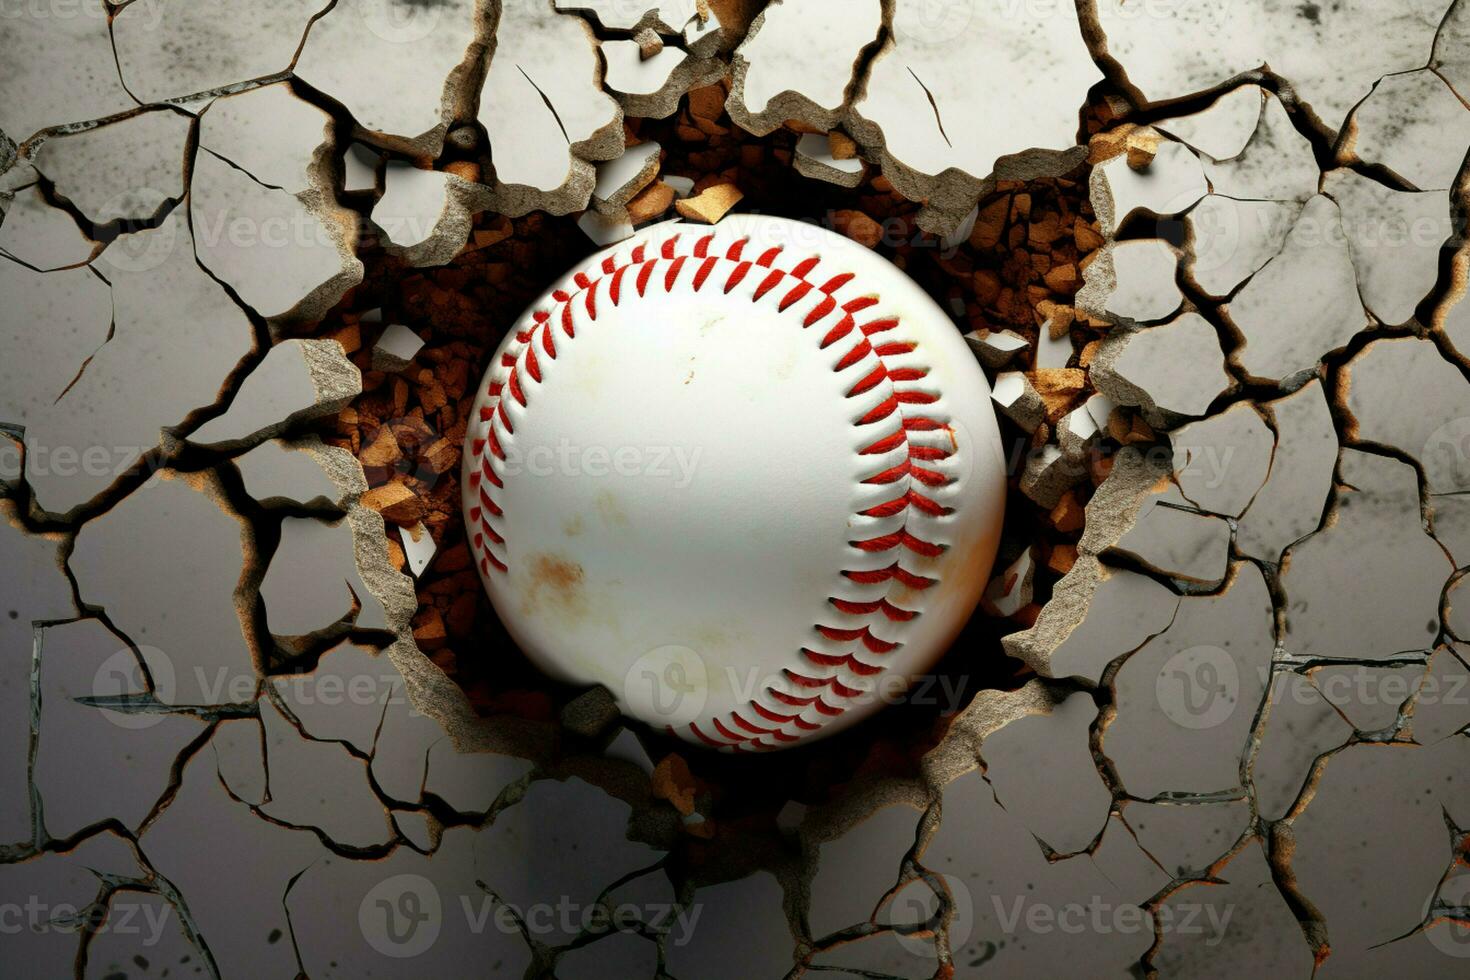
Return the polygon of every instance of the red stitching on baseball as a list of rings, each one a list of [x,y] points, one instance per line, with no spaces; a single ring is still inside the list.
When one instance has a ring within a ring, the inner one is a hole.
[[[707,284],[720,261],[736,263],[721,285],[726,295],[735,289],[754,266],[770,270],[755,289],[752,301],[758,301],[790,277],[796,281],[776,305],[782,313],[816,290],[823,295],[803,319],[803,330],[840,311],[840,318],[819,342],[822,350],[846,338],[857,328],[861,339],[845,353],[832,370],[845,371],[872,355],[879,363],[845,393],[850,398],[867,393],[887,380],[894,393],[853,423],[861,428],[899,414],[899,428],[866,444],[859,455],[884,455],[908,444],[907,460],[862,479],[863,485],[910,484],[894,500],[859,511],[859,517],[896,518],[911,510],[932,517],[952,513],[952,509],[918,493],[914,484],[941,488],[953,480],[945,474],[913,464],[948,459],[953,451],[912,443],[910,434],[943,430],[949,423],[933,416],[905,413],[905,407],[934,405],[940,398],[934,391],[898,387],[927,378],[927,368],[886,363],[915,353],[918,343],[900,340],[874,344],[867,338],[899,328],[898,317],[882,317],[859,325],[853,315],[880,303],[875,295],[860,296],[839,305],[834,295],[856,277],[850,272],[839,273],[818,286],[808,278],[822,260],[812,255],[787,270],[774,267],[784,248],[771,246],[753,262],[741,258],[748,239],[737,239],[722,256],[708,254],[714,233],[697,238],[690,256],[678,252],[679,234],[663,241],[657,258],[647,259],[645,244],[636,245],[625,262],[613,254],[602,260],[598,279],[581,270],[572,277],[590,321],[597,321],[597,288],[607,279],[607,299],[616,307],[624,299],[623,278],[636,265],[635,289],[644,298],[659,262],[668,263],[659,284],[666,293],[673,290],[689,257],[700,262],[691,283],[697,293]],[[848,708],[826,699],[851,700],[867,692],[841,682],[842,672],[866,678],[884,669],[858,659],[853,652],[829,653],[802,647],[799,652],[811,664],[838,672],[815,677],[785,668],[782,675],[794,686],[824,692],[802,697],[768,686],[764,694],[775,702],[798,710],[793,713],[778,712],[753,699],[748,706],[756,716],[779,727],[767,729],[746,720],[738,710],[730,713],[731,724],[749,733],[742,735],[716,718],[710,721],[718,738],[691,722],[686,727],[695,738],[714,747],[738,751],[745,745],[766,749],[800,739],[780,729],[786,725],[807,733],[823,727],[801,716],[808,707],[828,720],[842,715]],[[503,402],[506,391],[523,408],[529,401],[519,378],[519,358],[526,357],[525,374],[541,384],[542,370],[535,353],[535,334],[540,333],[542,350],[549,361],[558,358],[552,328],[555,309],[532,312],[533,328],[516,333],[516,344],[500,358],[509,376],[488,382],[487,393],[496,403],[481,410],[480,420],[489,430],[471,445],[482,466],[470,476],[480,502],[469,514],[481,529],[473,537],[483,572],[509,570],[489,545],[504,547],[504,538],[490,525],[490,517],[503,517],[503,511],[488,494],[481,476],[496,489],[504,487],[489,459],[507,460],[496,430],[498,424],[510,435],[515,433]],[[946,546],[914,536],[906,519],[896,531],[848,543],[860,553],[907,552],[930,558],[942,554]],[[895,584],[909,591],[923,591],[937,581],[905,570],[897,560],[883,569],[841,570],[841,576],[859,585]],[[843,615],[906,623],[920,613],[893,605],[887,597],[862,602],[831,597],[828,602]],[[869,653],[882,655],[901,645],[875,637],[866,624],[858,628],[816,625],[815,632],[831,641],[858,644]],[[568,339],[576,338],[572,304],[576,294],[558,288],[550,297],[560,309],[560,326]]]

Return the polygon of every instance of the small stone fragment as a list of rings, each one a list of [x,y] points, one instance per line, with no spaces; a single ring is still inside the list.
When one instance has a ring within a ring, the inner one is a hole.
[[[745,196],[733,183],[715,184],[690,198],[677,201],[675,207],[679,214],[687,220],[713,225],[722,218]]]

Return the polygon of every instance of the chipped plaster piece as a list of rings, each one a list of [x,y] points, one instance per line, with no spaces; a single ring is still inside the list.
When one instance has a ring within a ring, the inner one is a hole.
[[[793,164],[798,173],[811,178],[821,180],[849,189],[854,189],[861,185],[865,172],[863,161],[856,157],[841,160],[833,156],[828,136],[818,134],[803,134],[798,140]]]
[[[484,14],[476,0],[449,0],[431,5],[412,5],[366,0],[341,0],[311,25],[294,68],[295,75],[341,102],[371,141],[416,155],[436,157],[442,149],[444,136],[459,107],[459,91],[470,76],[477,56],[476,43],[487,26],[480,23]],[[424,81],[411,85],[401,84],[405,77]]]
[[[1226,370],[1225,359],[1215,328],[1199,314],[1190,312],[1158,326],[1112,333],[1105,341],[1091,365],[1091,376],[1097,387],[1119,405],[1140,405],[1150,425],[1167,428],[1185,419],[1203,416],[1211,403],[1235,384]]]
[[[1294,602],[1282,635],[1282,645],[1289,654],[1301,658],[1381,660],[1400,653],[1431,650],[1439,627],[1439,593],[1455,568],[1438,544],[1424,532],[1421,522],[1419,492],[1413,468],[1390,458],[1344,449],[1340,465],[1343,484],[1336,494],[1335,520],[1324,529],[1291,547],[1282,568],[1281,585]]]
[[[1186,273],[1205,294],[1216,299],[1224,299],[1282,251],[1291,230],[1299,218],[1303,206],[1294,202],[1242,201],[1212,193],[1199,202],[1184,219],[1189,239],[1184,266]]]
[[[410,573],[416,578],[420,576],[434,556],[436,548],[433,538],[424,524],[421,522],[411,528],[400,526],[399,533]]]
[[[993,616],[1011,617],[1032,601],[1032,586],[1035,570],[1035,563],[1032,548],[1026,548],[1015,561],[989,583],[982,597],[982,607]]]
[[[1097,253],[1084,271],[1084,285],[1076,297],[1077,308],[1089,314],[1117,324],[1143,324],[1164,320],[1177,311],[1183,303],[1183,296],[1175,280],[1181,253],[1165,241],[1156,239],[1142,239],[1111,243]]]
[[[1077,146],[1077,108],[1085,99],[1087,90],[1103,76],[1087,50],[1073,5],[1063,3],[1040,8],[1010,9],[989,5],[955,5],[938,17],[921,2],[906,0],[897,4],[892,17],[893,41],[874,60],[863,94],[853,106],[851,129],[861,144],[883,147],[884,172],[909,199],[928,199],[934,208],[958,221],[976,204],[982,182],[994,175],[1008,180],[1065,173],[1079,161],[1083,150]],[[1022,97],[1009,97],[1011,91],[1025,91]]]
[[[1323,177],[1323,192],[1336,202],[1342,214],[1342,223],[1364,305],[1384,324],[1394,326],[1409,322],[1417,306],[1436,285],[1441,247],[1453,232],[1449,195],[1446,191],[1405,192],[1395,190],[1350,170],[1335,170]]]
[[[1423,468],[1425,485],[1432,495],[1470,490],[1470,460],[1465,451],[1465,438],[1470,435],[1470,421],[1466,412],[1470,402],[1470,387],[1461,371],[1444,359],[1432,341],[1416,338],[1381,339],[1368,344],[1344,369],[1345,408],[1351,414],[1355,438],[1371,444],[1388,446],[1418,460]]]
[[[986,367],[993,370],[1004,367],[1021,351],[1029,346],[1025,338],[1011,329],[1001,330],[975,331],[966,334],[965,338],[981,363]]]
[[[619,157],[598,164],[596,168],[597,179],[592,192],[591,202],[593,207],[609,217],[619,217],[631,200],[652,183],[658,175],[662,147],[654,140],[628,147]]]
[[[479,116],[494,151],[495,179],[493,205],[514,218],[538,207],[559,215],[584,208],[594,181],[590,161],[613,159],[623,151],[622,113],[616,101],[601,89],[601,68],[596,43],[587,24],[580,17],[557,13],[545,4],[517,3],[503,6],[497,32],[496,48],[479,98]]]
[[[31,159],[38,171],[53,182],[58,199],[70,202],[94,224],[103,225],[116,221],[145,221],[153,218],[164,203],[184,197],[184,171],[191,121],[189,115],[169,108],[143,112],[113,123],[69,135],[54,137],[42,144]]]
[[[1029,455],[1020,482],[1020,489],[1028,498],[1041,506],[1049,509],[1055,507],[1064,492],[1083,478],[1085,471],[1070,460],[1056,444],[1047,444],[1039,451]]]
[[[679,215],[689,221],[712,225],[717,223],[737,204],[743,199],[743,194],[736,185],[728,183],[712,185],[691,197],[675,201],[675,208]]]
[[[1222,310],[1243,336],[1246,344],[1233,355],[1246,372],[1253,377],[1276,382],[1313,369],[1324,355],[1342,347],[1370,322],[1360,300],[1357,279],[1338,205],[1322,194],[1309,201],[1291,231],[1281,252],[1261,269]]]
[[[383,157],[362,143],[352,142],[345,150],[342,163],[343,177],[342,189],[344,193],[372,193],[377,191],[381,183],[378,173],[383,166]]]
[[[636,229],[628,217],[610,218],[592,210],[587,210],[577,221],[578,227],[600,248],[632,237]]]
[[[1321,381],[1313,380],[1295,393],[1261,406],[1274,426],[1277,439],[1267,480],[1238,522],[1236,545],[1243,554],[1270,563],[1278,562],[1284,549],[1320,527],[1338,458],[1338,438]]]
[[[1135,214],[1165,217],[1184,213],[1209,192],[1200,159],[1183,143],[1164,141],[1150,164],[1142,173],[1130,166],[1127,154],[1121,154],[1093,169],[1091,179],[1091,198],[1103,235],[1111,238]]]
[[[845,5],[838,17],[824,0],[776,0],[758,14],[745,39],[732,56],[733,81],[728,107],[732,119],[752,134],[765,135],[794,118],[814,128],[828,131],[842,121],[860,58],[877,37],[884,17],[880,0],[863,0]]]
[[[1045,407],[1039,394],[1024,373],[1019,371],[1009,371],[998,375],[992,394],[992,399],[1003,413],[1027,433],[1034,432],[1045,418]]]
[[[1372,166],[1381,166],[1419,191],[1451,188],[1470,147],[1470,110],[1436,72],[1425,70],[1386,77],[1378,82],[1372,94],[1355,109],[1339,150],[1339,158],[1344,164],[1356,161]]]
[[[402,256],[409,265],[417,267],[446,265],[468,241],[472,222],[472,201],[476,194],[474,185],[448,172],[422,169],[390,160],[384,173],[384,193],[372,209],[373,221],[388,235],[384,246],[389,253]]]
[[[299,422],[335,413],[361,390],[361,374],[347,359],[339,342],[332,340],[310,340],[290,339],[275,345],[247,377],[224,414],[204,424],[187,438],[195,445],[234,448],[254,444],[277,435]]]
[[[413,329],[401,324],[391,324],[381,334],[372,351],[372,370],[396,374],[408,368],[417,354],[424,347],[424,341]]]

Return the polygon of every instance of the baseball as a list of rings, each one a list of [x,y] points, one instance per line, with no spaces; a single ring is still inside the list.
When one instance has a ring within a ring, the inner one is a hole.
[[[497,350],[474,407],[464,458],[464,505],[473,554],[494,606],[514,639],[541,669],[568,683],[605,685],[627,715],[701,745],[734,752],[779,749],[835,733],[875,713],[933,666],[972,615],[987,581],[1001,530],[1005,493],[1004,458],[986,379],[951,319],[897,267],[867,249],[814,225],[746,215],[710,227],[672,222],[653,227],[581,263],[526,311]]]

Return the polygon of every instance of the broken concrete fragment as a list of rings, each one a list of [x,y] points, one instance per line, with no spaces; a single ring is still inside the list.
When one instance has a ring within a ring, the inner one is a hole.
[[[377,142],[421,156],[438,157],[450,120],[454,118],[462,86],[472,73],[478,54],[473,48],[480,34],[482,13],[472,0],[453,0],[427,8],[391,6],[368,0],[342,0],[312,23],[294,67],[295,75],[342,102],[358,125]],[[403,86],[402,78],[423,79],[423,84]]]
[[[1149,424],[1166,428],[1186,419],[1205,415],[1211,403],[1235,385],[1225,368],[1225,358],[1215,328],[1197,313],[1185,313],[1168,323],[1137,330],[1115,332],[1106,339],[1091,366],[1091,377],[1098,388],[1119,405],[1140,405]]]
[[[1153,239],[1142,239],[1109,244],[1094,255],[1084,272],[1084,285],[1076,297],[1077,309],[1111,323],[1142,324],[1164,320],[1178,310],[1184,300],[1175,279],[1181,253],[1165,241]]]
[[[290,68],[312,17],[327,8],[321,0],[284,0],[234,11],[227,20],[208,8],[159,0],[138,0],[120,7],[110,21],[117,63],[130,92],[145,104],[164,102],[282,73]]]
[[[664,181],[657,181],[650,185],[629,202],[627,212],[629,222],[636,226],[655,220],[664,216],[673,205],[676,194],[674,187]]]
[[[690,90],[714,83],[725,73],[724,63],[714,59],[695,59],[681,47],[667,46],[651,57],[645,57],[637,40],[611,40],[601,42],[600,46],[606,66],[603,82],[606,90],[617,95],[624,110],[632,115],[648,118],[664,118],[675,112],[683,95]]]
[[[818,134],[808,133],[798,138],[793,165],[803,176],[825,181],[848,189],[854,189],[861,185],[865,172],[862,160],[855,157],[840,159],[833,155],[829,139]]]
[[[158,649],[174,669],[172,698],[161,688],[154,693],[167,704],[191,706],[242,703],[254,700],[257,683],[254,657],[242,631],[247,600],[242,571],[247,530],[242,520],[224,509],[223,494],[210,473],[181,475],[165,472],[121,501],[117,506],[82,526],[68,562],[84,605],[107,610],[111,622],[124,636]]]
[[[590,161],[612,159],[623,153],[622,113],[617,103],[600,86],[601,65],[596,43],[586,23],[576,16],[557,13],[547,4],[507,4],[501,9],[496,46],[479,99],[479,117],[493,146],[496,184],[492,202],[502,212],[516,217],[538,207],[560,215],[585,208],[594,180]]]
[[[259,589],[270,633],[286,642],[325,634],[356,621],[360,606],[363,624],[379,624],[387,618],[380,602],[364,583],[356,565],[352,527],[344,521],[334,525],[312,518],[285,517],[281,522],[281,539]]]
[[[576,734],[591,738],[598,736],[616,721],[620,715],[615,699],[606,688],[599,686],[590,689],[572,700],[563,708],[560,716],[564,727]]]
[[[1032,582],[1034,577],[1035,565],[1032,549],[1027,547],[1014,562],[991,580],[982,597],[982,605],[990,614],[1004,618],[1012,616],[1032,601]]]
[[[0,839],[10,843],[36,842],[34,831],[40,815],[33,813],[33,798],[28,789],[30,782],[33,696],[30,676],[38,661],[46,663],[43,624],[76,618],[78,612],[72,600],[70,584],[64,574],[59,552],[60,542],[53,538],[25,534],[15,523],[14,504],[0,499],[0,568],[4,569],[5,596],[0,601],[0,649],[6,651],[4,673],[0,677],[0,785],[13,803],[0,810]],[[59,659],[65,659],[66,651],[53,648]]]
[[[965,338],[981,363],[993,371],[1003,367],[1028,346],[1026,339],[1012,330],[977,330],[966,334]]]
[[[873,43],[882,26],[883,14],[879,0],[861,0],[836,17],[818,0],[782,0],[767,6],[755,19],[746,38],[732,57],[732,86],[728,106],[732,119],[748,131],[761,136],[781,126],[785,120],[797,119],[814,129],[825,131],[835,127],[844,111],[857,66],[866,48]]]
[[[1433,288],[1438,278],[1440,249],[1453,232],[1449,194],[1445,191],[1408,192],[1395,190],[1350,170],[1342,169],[1325,174],[1322,191],[1334,199],[1341,211],[1342,223],[1364,305],[1384,324],[1392,326],[1406,323],[1413,317],[1417,306]]]
[[[416,577],[420,576],[433,558],[436,550],[436,546],[432,535],[422,522],[412,527],[399,527],[399,533],[410,574]]]
[[[25,142],[42,129],[92,121],[138,108],[138,103],[124,88],[118,73],[108,19],[102,12],[80,7],[64,12],[40,8],[16,9],[0,25],[0,44],[7,53],[6,96],[0,106],[0,130],[14,142]]]
[[[992,399],[1004,414],[1019,426],[1026,433],[1034,432],[1045,418],[1045,406],[1039,394],[1033,386],[1026,373],[1018,371],[1009,371],[998,375],[992,391]]]
[[[1233,355],[1250,376],[1269,381],[1287,379],[1313,369],[1323,356],[1338,349],[1370,324],[1359,295],[1357,278],[1338,204],[1320,194],[1309,201],[1293,227],[1281,252],[1254,275],[1222,310],[1243,336],[1246,344]]]
[[[398,373],[407,369],[424,345],[422,338],[412,329],[401,324],[391,324],[384,331],[373,347],[372,370],[388,373]]]
[[[661,145],[654,141],[649,141],[628,148],[617,158],[597,164],[597,180],[592,192],[592,206],[608,217],[617,218],[623,215],[628,204],[657,178],[660,163]]]
[[[597,246],[604,247],[626,239],[632,236],[635,230],[633,224],[628,217],[616,218],[609,218],[593,210],[587,210],[578,220],[577,225]]]
[[[1320,527],[1331,488],[1338,455],[1338,438],[1321,382],[1314,380],[1295,393],[1262,405],[1276,432],[1277,440],[1267,480],[1238,522],[1236,545],[1243,554],[1276,564],[1286,547]]]
[[[653,28],[645,27],[634,34],[633,40],[638,44],[640,56],[644,61],[657,56],[664,48],[664,41]]]
[[[706,976],[711,980],[746,980],[753,976],[782,976],[794,968],[795,937],[787,938],[792,933],[783,909],[784,893],[780,883],[771,872],[759,871],[738,880],[700,887],[692,898],[705,912],[688,942],[668,944],[666,969],[673,975]],[[749,942],[748,937],[756,933],[768,939],[757,943]]]
[[[1120,155],[1095,168],[1090,178],[1091,198],[1102,233],[1111,239],[1134,214],[1164,217],[1180,214],[1188,210],[1209,192],[1199,158],[1183,143],[1164,141],[1146,170],[1139,172],[1129,165],[1127,155]]]
[[[1272,676],[1269,697],[1258,734],[1259,746],[1250,758],[1250,780],[1258,810],[1268,820],[1279,820],[1294,808],[1319,757],[1346,744],[1353,734],[1352,726],[1326,700],[1319,689],[1306,677],[1289,669],[1277,668]]]
[[[345,356],[340,342],[291,339],[275,345],[245,379],[226,412],[195,430],[188,438],[193,444],[223,448],[236,448],[254,444],[276,436],[302,421],[333,414],[361,391],[361,374]]]
[[[314,173],[334,140],[335,121],[326,112],[296,95],[288,83],[282,82],[215,99],[200,115],[200,145],[245,170],[260,183],[294,194],[302,194],[319,185]]]
[[[1026,10],[964,5],[947,8],[937,16],[922,3],[901,3],[892,10],[892,42],[880,51],[870,66],[866,85],[853,107],[847,128],[865,146],[882,146],[885,175],[911,200],[929,200],[932,231],[946,232],[975,206],[983,181],[992,176],[1020,179],[1064,173],[1082,160],[1084,150],[1076,145],[1076,107],[1102,75],[1087,49],[1075,10],[1068,4]],[[1026,98],[1007,97],[1023,78]]]
[[[859,923],[872,920],[879,911],[880,901],[892,886],[904,854],[913,846],[921,813],[905,803],[892,803],[878,808],[839,835],[811,843],[819,845],[815,874],[811,882],[810,919],[814,935],[822,936]]]
[[[1432,650],[1439,627],[1440,594],[1454,567],[1439,545],[1423,531],[1417,482],[1412,467],[1387,457],[1345,449],[1339,462],[1342,484],[1336,495],[1335,520],[1322,530],[1289,548],[1279,582],[1293,603],[1281,637],[1282,647],[1292,656],[1310,659],[1382,660],[1401,653]]]
[[[422,169],[390,160],[384,173],[384,193],[372,209],[373,222],[388,235],[384,245],[390,254],[401,255],[411,266],[434,266],[447,264],[464,246],[468,240],[472,221],[470,201],[473,192],[471,184],[448,172]]]
[[[1245,799],[1189,803],[1148,803],[1130,800],[1124,807],[1123,818],[1138,837],[1140,845],[1164,867],[1181,877],[1203,874],[1233,850],[1249,827],[1251,819],[1250,807]]]
[[[713,225],[723,218],[745,195],[732,183],[715,184],[692,197],[676,201],[675,208],[679,215],[690,221]]]
[[[54,137],[42,144],[33,157],[34,167],[52,181],[58,198],[71,203],[95,225],[103,226],[115,221],[134,222],[151,220],[165,202],[183,198],[186,149],[192,121],[188,114],[172,109],[160,109],[140,113],[120,121],[69,135]]]
[[[1063,492],[1081,480],[1085,474],[1084,468],[1068,460],[1059,447],[1052,443],[1029,455],[1020,482],[1020,488],[1027,497],[1041,506],[1048,509],[1055,507]]]

